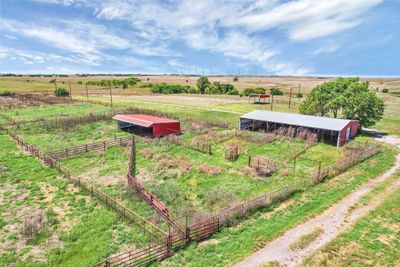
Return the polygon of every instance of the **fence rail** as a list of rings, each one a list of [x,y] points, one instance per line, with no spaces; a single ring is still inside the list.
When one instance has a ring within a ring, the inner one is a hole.
[[[63,174],[65,178],[72,181],[76,185],[86,190],[93,196],[95,196],[108,206],[116,211],[130,222],[142,228],[146,234],[150,237],[151,240],[161,240],[167,233],[149,221],[120,203],[89,182],[82,179],[60,163],[54,158],[42,152],[35,146],[28,143],[20,136],[12,130],[3,127],[4,130],[25,150],[47,164],[53,167]]]
[[[46,154],[51,157],[58,160],[64,158],[92,151],[100,150],[102,149],[104,150],[109,147],[116,146],[126,146],[130,144],[131,142],[129,138],[125,137],[114,137],[114,138],[101,141],[97,142],[80,145],[71,147],[68,147],[64,149],[62,149],[47,151]]]
[[[233,222],[237,221],[245,216],[252,211],[270,206],[272,203],[286,199],[292,194],[305,188],[305,178],[299,179],[267,194],[261,195],[251,200],[227,209],[217,214],[203,220],[194,223],[186,227],[184,237],[178,233],[168,235],[165,242],[149,248],[142,248],[136,251],[129,251],[108,259],[95,265],[97,267],[120,266],[146,266],[155,261],[163,259],[171,255],[177,247],[187,244],[192,241],[199,241],[209,237],[220,229],[224,225],[228,225]],[[355,153],[344,159],[336,162],[330,166],[323,169],[319,168],[317,172],[314,173],[310,179],[311,185],[320,182],[329,175],[336,175],[339,171],[343,171],[358,162],[362,161],[371,156],[381,151],[381,145],[375,145],[371,147],[365,147],[362,151]]]

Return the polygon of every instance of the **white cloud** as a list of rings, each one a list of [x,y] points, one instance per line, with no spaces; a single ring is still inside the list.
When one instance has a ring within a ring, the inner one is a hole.
[[[281,72],[285,68],[294,72],[307,72],[307,68],[302,67],[290,62],[280,61],[276,58],[280,53],[277,47],[268,43],[263,37],[254,38],[250,33],[263,32],[274,28],[285,32],[290,39],[296,41],[305,41],[331,35],[354,27],[363,22],[362,16],[366,11],[382,2],[382,0],[345,0],[325,1],[301,0],[281,3],[273,1],[213,1],[209,0],[199,1],[192,0],[180,2],[176,1],[167,2],[149,1],[144,2],[140,1],[111,0],[106,2],[97,3],[98,17],[111,20],[124,20],[130,22],[131,26],[140,31],[141,36],[152,42],[170,42],[170,40],[184,40],[189,47],[200,50],[207,50],[259,64],[268,70]],[[226,36],[221,36],[221,29],[227,32]]]
[[[362,22],[362,15],[369,9],[381,3],[384,0],[345,0],[325,1],[303,0],[299,0],[278,5],[273,8],[266,9],[257,11],[253,10],[250,14],[246,14],[237,19],[231,19],[227,21],[227,25],[233,25],[242,26],[251,31],[262,31],[274,28],[279,28],[287,31],[290,39],[295,40],[307,40],[330,35],[348,29],[352,28],[358,25]]]
[[[312,54],[316,56],[317,55],[323,54],[327,54],[332,53],[338,50],[340,46],[337,44],[327,44],[313,51]]]
[[[121,50],[130,55],[143,56],[158,56],[179,57],[183,53],[173,48],[175,43],[183,42],[192,49],[208,51],[262,66],[266,70],[279,74],[305,74],[312,69],[293,62],[296,59],[286,60],[279,59],[283,53],[279,44],[272,43],[268,36],[269,30],[274,30],[274,34],[281,31],[291,41],[306,41],[332,35],[356,27],[362,23],[364,14],[373,7],[379,4],[384,0],[335,0],[327,1],[305,0],[290,1],[254,0],[235,1],[225,0],[188,0],[184,1],[130,0],[34,0],[42,3],[81,6],[90,8],[98,20],[115,20],[122,21],[130,27],[112,29],[108,27],[80,20],[45,22],[41,24],[33,24],[4,20],[0,21],[0,26],[9,32],[34,38],[80,57],[88,64],[97,65],[105,59],[116,59],[105,51],[111,49]],[[313,51],[314,55],[333,52],[332,47]]]

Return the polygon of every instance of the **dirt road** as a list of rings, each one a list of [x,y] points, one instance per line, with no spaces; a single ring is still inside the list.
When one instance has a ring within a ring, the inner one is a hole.
[[[367,183],[318,216],[288,231],[282,236],[269,243],[262,249],[255,253],[236,265],[238,267],[260,266],[269,262],[276,262],[283,266],[297,266],[308,256],[312,254],[317,249],[321,248],[334,239],[342,232],[348,228],[357,220],[378,206],[387,194],[400,187],[400,180],[396,181],[395,185],[387,188],[384,192],[375,197],[366,205],[353,206],[359,202],[360,198],[369,192],[396,172],[400,167],[400,152],[396,158],[395,165],[389,170],[380,176],[371,180]],[[291,249],[290,246],[300,238],[305,235],[314,231],[317,228],[323,230],[323,233],[307,246],[302,249]],[[400,148],[400,137],[392,136],[380,136],[377,140],[394,145]]]

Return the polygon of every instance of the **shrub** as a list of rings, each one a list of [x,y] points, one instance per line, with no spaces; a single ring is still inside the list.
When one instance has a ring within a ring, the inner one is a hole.
[[[78,81],[78,82],[76,83],[80,85],[84,83],[82,81]]]
[[[234,77],[233,80],[235,82],[239,81],[239,78],[238,77]]]
[[[151,92],[156,93],[167,94],[171,94],[190,93],[194,93],[198,91],[191,87],[186,85],[174,84],[169,84],[163,83],[161,84],[151,84],[150,89],[151,87]]]
[[[2,90],[4,91],[0,91],[0,96],[9,96],[13,94],[15,94],[9,90]]]
[[[274,95],[283,95],[284,94],[283,91],[279,90],[281,89],[276,88],[272,88],[271,90],[271,94]]]
[[[234,89],[229,91],[225,94],[230,95],[239,95],[239,91],[238,93],[237,89],[233,88]]]
[[[205,93],[210,94],[223,94],[234,95],[238,95],[239,93],[236,88],[232,85],[230,84],[226,84],[218,82],[213,82],[206,88]]]
[[[208,175],[216,175],[220,173],[221,171],[221,169],[217,167],[213,166],[208,166],[210,165],[201,164],[203,165],[199,165],[197,169],[198,172],[207,174]]]
[[[251,94],[264,94],[266,92],[264,88],[259,87],[257,88],[245,88],[243,92],[243,95],[248,96]]]
[[[297,99],[298,98],[302,98],[303,96],[303,94],[299,92],[299,93],[296,94]]]
[[[58,88],[54,91],[54,95],[57,97],[67,97],[71,94],[64,88]]]
[[[152,158],[153,155],[153,151],[151,149],[147,148],[142,148],[144,149],[139,150],[139,154],[146,158]]]
[[[389,93],[389,89],[385,88],[381,90],[383,91],[381,92],[385,93]]]

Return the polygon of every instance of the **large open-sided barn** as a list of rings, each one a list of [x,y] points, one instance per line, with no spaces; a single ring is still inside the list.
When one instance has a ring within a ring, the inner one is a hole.
[[[140,114],[117,114],[112,118],[118,121],[118,125],[120,129],[145,135],[150,135],[154,137],[158,137],[163,136],[170,134],[180,134],[180,122],[176,120],[165,118],[148,115]]]
[[[357,120],[340,119],[289,113],[264,111],[260,110],[256,110],[240,116],[240,129],[245,130],[262,130],[269,132],[282,127],[294,127],[298,130],[308,130],[318,134],[318,140],[334,144],[340,146],[344,144],[354,136],[356,135],[359,127],[359,124]]]

